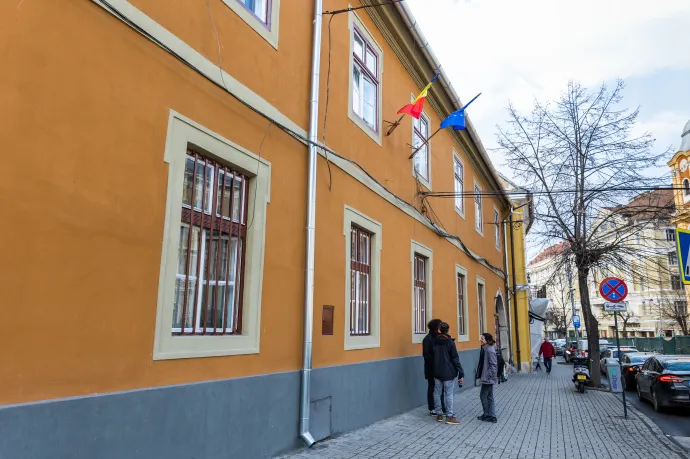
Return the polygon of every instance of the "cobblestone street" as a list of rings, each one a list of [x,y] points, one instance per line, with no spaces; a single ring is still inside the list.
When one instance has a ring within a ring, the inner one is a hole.
[[[570,379],[572,366],[555,364],[551,376],[543,372],[515,376],[495,390],[499,424],[484,423],[475,418],[481,414],[478,388],[473,387],[455,395],[455,411],[461,422],[457,427],[436,422],[423,407],[324,442],[309,450],[301,450],[282,457],[300,459],[327,458],[486,458],[543,459],[552,458],[581,459],[646,458],[690,459],[690,454],[665,436],[653,422],[634,408],[629,406],[628,420],[623,418],[622,403],[611,393],[591,390],[583,394],[577,393]]]

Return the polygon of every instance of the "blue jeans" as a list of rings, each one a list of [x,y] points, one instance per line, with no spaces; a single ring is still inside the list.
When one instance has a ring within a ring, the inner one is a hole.
[[[447,417],[453,417],[454,385],[455,379],[448,381],[442,381],[438,379],[435,379],[434,398],[434,414],[442,414],[441,397],[443,393]]]
[[[547,374],[548,373],[550,373],[552,368],[552,358],[548,358],[544,357],[544,362]]]
[[[483,409],[483,413],[485,416],[496,417],[496,411],[494,399],[493,395],[493,391],[494,385],[490,384],[482,384],[480,392],[480,397]]]

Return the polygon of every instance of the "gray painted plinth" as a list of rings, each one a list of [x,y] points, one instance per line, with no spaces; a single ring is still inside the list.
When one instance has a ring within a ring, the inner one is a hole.
[[[300,372],[289,372],[252,377],[149,389],[45,402],[0,407],[0,459],[148,459],[155,458],[176,459],[265,458],[301,447],[298,432]],[[319,438],[347,432],[426,404],[426,388],[421,357],[403,358],[315,369],[312,373],[312,431]],[[471,387],[478,351],[461,352],[461,361],[468,377],[466,383]]]

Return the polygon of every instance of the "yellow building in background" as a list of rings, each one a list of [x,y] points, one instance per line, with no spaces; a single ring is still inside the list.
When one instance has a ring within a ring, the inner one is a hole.
[[[681,135],[681,144],[679,149],[667,164],[668,164],[672,171],[672,181],[674,190],[675,206],[676,210],[674,218],[672,220],[676,227],[682,229],[690,229],[690,120],[685,125]],[[685,285],[686,302],[690,305],[690,286]]]
[[[509,241],[508,245],[507,272],[511,326],[511,346],[513,365],[521,371],[527,372],[531,371],[530,321],[529,314],[529,295],[526,264],[525,240],[533,222],[534,207],[531,194],[525,190],[519,187],[504,176],[500,175],[503,187],[509,193],[513,210],[505,224],[505,231]]]

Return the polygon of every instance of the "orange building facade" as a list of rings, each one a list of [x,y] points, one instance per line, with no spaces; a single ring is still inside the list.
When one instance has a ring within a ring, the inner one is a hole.
[[[5,157],[0,171],[5,222],[1,230],[4,259],[2,312],[12,323],[0,337],[0,457],[178,458],[265,457],[299,447],[300,372],[303,362],[309,118],[314,2],[305,0],[214,0],[168,4],[151,0],[66,1],[0,5],[0,37],[5,65],[0,80]],[[496,333],[496,324],[510,322],[505,299],[505,239],[501,225],[510,208],[475,130],[440,132],[410,161],[411,147],[438,129],[441,120],[460,105],[443,74],[430,93],[420,122],[406,116],[390,136],[386,134],[397,113],[435,74],[435,61],[423,53],[408,10],[399,4],[339,13],[324,17],[320,72],[318,138],[321,145],[316,173],[316,217],[310,429],[316,440],[360,427],[425,403],[421,343],[428,319],[436,316],[450,323],[468,377],[477,363],[479,332]],[[459,190],[474,195],[445,199],[432,195]],[[331,10],[348,9],[347,1],[331,0],[324,6]]]

